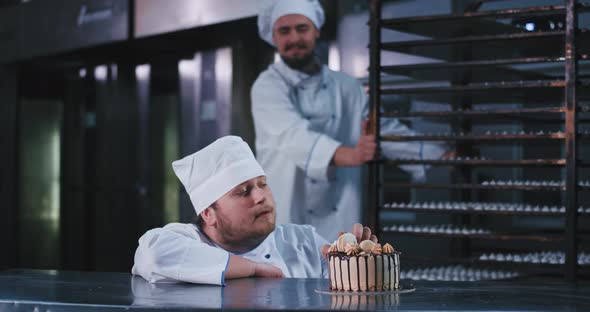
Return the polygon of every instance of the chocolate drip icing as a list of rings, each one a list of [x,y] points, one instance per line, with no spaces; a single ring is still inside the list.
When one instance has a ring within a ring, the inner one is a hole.
[[[374,289],[377,290],[378,279],[377,268],[377,257],[379,256],[375,255],[374,258],[374,277],[375,275],[374,283],[375,281]]]
[[[352,289],[351,284],[351,279],[350,274],[351,276],[350,267],[350,258],[348,258],[347,261],[348,281],[348,290],[351,290]]]
[[[329,279],[329,289],[333,289],[332,286],[332,280],[331,276],[333,271],[331,269],[331,263],[332,257],[328,256],[328,265],[329,269],[328,273]]]
[[[397,281],[399,282],[400,274],[400,265],[399,254],[397,254],[396,257],[396,267],[397,265],[396,269],[398,273],[398,277]]]
[[[340,274],[341,288],[344,289],[343,283],[342,270],[343,272],[342,267],[342,263],[343,262],[339,261],[340,265]]]
[[[381,257],[381,278],[384,280],[381,283],[381,289],[386,289],[385,286],[385,255],[384,255],[382,256]]]

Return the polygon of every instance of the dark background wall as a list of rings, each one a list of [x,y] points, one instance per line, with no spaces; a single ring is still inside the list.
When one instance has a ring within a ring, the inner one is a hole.
[[[150,27],[149,21],[137,21],[135,1],[86,1],[70,0],[59,3],[59,8],[47,7],[47,3],[11,1],[0,2],[0,45],[4,47],[0,53],[0,186],[0,244],[4,247],[0,257],[0,269],[23,267],[30,268],[111,271],[130,271],[138,238],[147,230],[174,221],[190,222],[195,214],[184,191],[171,170],[171,161],[192,153],[222,135],[237,134],[252,142],[254,137],[249,104],[250,87],[256,77],[273,59],[273,49],[258,38],[254,19],[251,12],[233,10],[231,16],[219,15],[208,24],[198,19],[194,24],[166,25],[167,32],[153,30],[140,32],[137,27]],[[163,2],[142,3],[142,10],[156,10]],[[172,1],[167,5],[195,6],[194,2]],[[208,6],[228,5],[212,1]],[[207,105],[215,109],[205,114]]]
[[[16,191],[16,173],[17,153],[16,131],[17,107],[16,103],[17,93],[17,78],[15,68],[10,66],[0,66],[0,150],[0,162],[2,165],[0,172],[0,208],[2,215],[0,219],[0,244],[7,247],[0,257],[0,267],[14,267],[17,263],[17,247],[16,234],[17,230],[16,225],[17,214]]]

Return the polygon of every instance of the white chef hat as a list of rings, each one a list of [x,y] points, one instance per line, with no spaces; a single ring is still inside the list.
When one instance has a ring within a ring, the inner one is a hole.
[[[248,145],[242,138],[235,136],[226,136],[219,139],[197,152],[172,163],[173,170],[184,186],[189,195],[197,215],[211,205],[226,193],[238,185],[248,180],[265,174]]]
[[[259,36],[274,47],[275,45],[272,38],[272,33],[274,24],[280,17],[291,14],[300,14],[305,16],[311,20],[318,30],[323,26],[325,18],[323,10],[318,0],[268,0],[260,2],[263,3],[259,6],[258,23]]]

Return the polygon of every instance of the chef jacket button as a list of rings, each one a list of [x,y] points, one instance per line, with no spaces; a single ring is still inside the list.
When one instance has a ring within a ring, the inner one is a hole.
[[[333,206],[333,211],[337,211],[338,210],[336,206]]]
[[[309,116],[305,116],[304,115],[305,119],[309,120],[312,118]]]
[[[315,179],[311,179],[310,181],[313,185],[314,184],[317,182]]]
[[[327,87],[327,84],[324,83],[324,85],[323,83],[321,87],[324,89],[328,88]]]
[[[313,215],[313,210],[309,209],[308,211],[307,209],[307,213],[311,215],[312,213]]]
[[[268,259],[272,256],[270,254],[266,254],[264,257],[267,259]]]
[[[332,119],[336,119],[336,115],[332,115],[331,117]]]

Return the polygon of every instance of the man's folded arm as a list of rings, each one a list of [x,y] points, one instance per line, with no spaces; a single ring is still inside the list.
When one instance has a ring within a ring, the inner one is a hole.
[[[140,239],[135,256],[135,263],[131,273],[141,276],[148,281],[153,283],[164,282],[186,282],[204,284],[223,285],[225,280],[228,279],[257,276],[266,277],[283,277],[282,272],[276,267],[264,264],[259,264],[236,255],[232,255],[223,249],[211,246],[202,242],[196,234],[191,238],[190,231],[179,225],[170,227],[153,229],[144,234]]]
[[[156,228],[147,232],[140,238],[138,247],[135,254],[135,261],[132,273],[141,276],[148,281],[153,283],[160,282],[185,282],[222,285],[224,280],[224,275],[229,262],[229,253],[221,249],[210,246],[195,238],[184,235],[176,231],[165,228]]]

